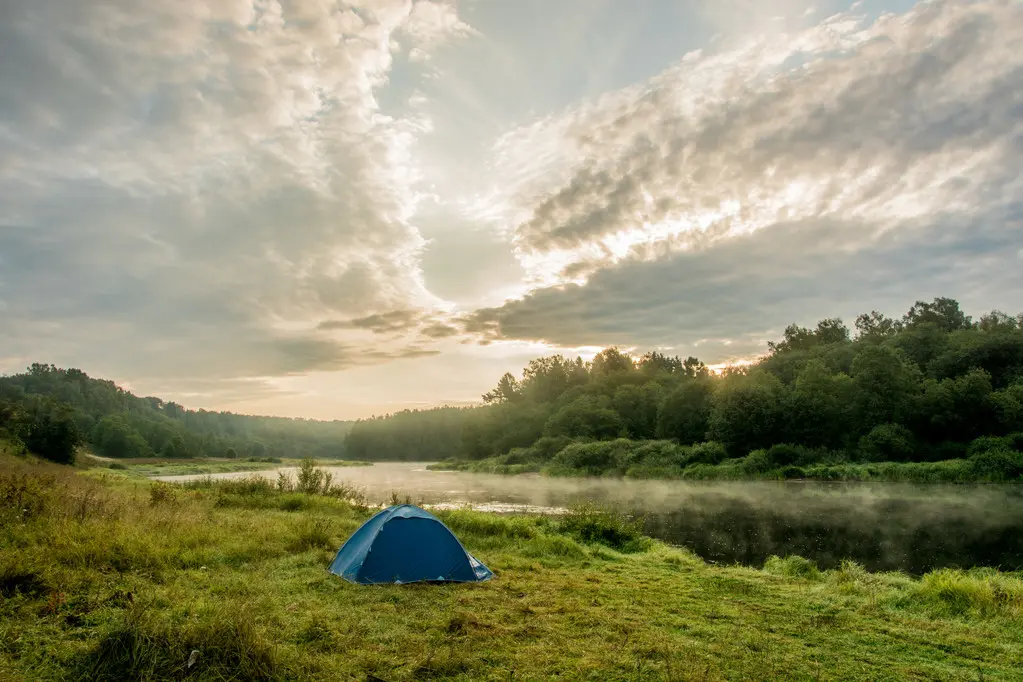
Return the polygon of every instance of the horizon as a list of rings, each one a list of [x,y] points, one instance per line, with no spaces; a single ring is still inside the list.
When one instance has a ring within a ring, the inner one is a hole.
[[[899,317],[916,301],[951,295],[974,317],[998,308],[1014,315],[1023,281],[1021,138],[1023,113],[1014,94],[1023,90],[1023,6],[1017,2],[655,0],[621,3],[462,0],[254,1],[156,0],[143,6],[123,0],[92,8],[70,0],[40,0],[0,9],[0,325],[0,374],[18,373],[40,359],[189,407],[262,416],[348,421],[410,409],[478,404],[506,371],[517,376],[531,358],[556,354],[587,359],[611,345],[636,356],[653,350],[722,366],[762,356],[788,325],[877,311]]]

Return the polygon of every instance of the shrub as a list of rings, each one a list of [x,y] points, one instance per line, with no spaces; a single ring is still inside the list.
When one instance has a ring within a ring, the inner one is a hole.
[[[764,473],[771,469],[771,463],[765,450],[755,450],[742,460],[740,467],[746,474],[754,475]]]
[[[1019,452],[1023,452],[1023,432],[1016,432],[1010,434],[1005,437],[1008,445],[1011,449]]]
[[[691,448],[668,440],[641,441],[630,461],[635,465],[642,465],[650,467],[671,468],[680,468],[685,466],[691,454]]]
[[[723,444],[713,441],[702,442],[691,446],[687,464],[704,464],[717,465],[729,457]]]
[[[860,439],[859,446],[861,452],[865,458],[871,461],[907,461],[912,459],[916,449],[914,436],[907,428],[899,424],[893,424],[889,423],[876,426],[867,434]]]
[[[311,458],[302,458],[298,475],[297,486],[297,491],[309,494],[317,494],[329,490],[332,483],[332,476],[330,473],[318,468],[315,460]]]
[[[620,439],[613,441],[605,441],[570,444],[558,453],[552,461],[552,465],[556,471],[578,475],[586,475],[599,476],[619,468],[620,464],[627,461],[632,447],[632,442],[625,439]]]
[[[969,445],[966,452],[969,457],[993,450],[1006,450],[1017,449],[1012,447],[1010,437],[1005,437],[983,436],[972,441]]]
[[[600,507],[590,504],[584,504],[574,508],[559,521],[558,530],[570,535],[587,544],[592,543],[602,544],[622,552],[632,552],[643,551],[649,547],[650,541],[643,535],[641,522],[613,509]]]
[[[783,468],[778,472],[782,479],[800,479],[805,478],[806,475],[804,470],[797,466],[788,466]]]
[[[970,457],[969,461],[977,477],[987,480],[997,482],[1014,480],[1023,475],[1023,455],[1007,449],[998,449],[996,450],[984,450]]]
[[[771,467],[786,467],[790,466],[812,464],[820,458],[820,454],[809,448],[797,445],[787,444],[775,444],[765,452]]]

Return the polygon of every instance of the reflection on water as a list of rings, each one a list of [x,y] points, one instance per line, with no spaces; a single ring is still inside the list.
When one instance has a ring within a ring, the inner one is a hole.
[[[381,463],[370,467],[330,468],[334,476],[363,488],[371,502],[388,503],[394,490],[411,496],[413,500],[445,508],[470,504],[479,509],[498,512],[557,512],[581,501],[597,501],[643,517],[648,534],[687,547],[710,561],[759,565],[771,554],[798,554],[815,560],[823,567],[835,567],[841,559],[853,559],[873,570],[901,570],[916,573],[947,566],[997,566],[1007,570],[1023,570],[1023,486],[921,486],[869,483],[743,482],[695,483],[601,479],[555,479],[534,475],[510,477],[460,472],[428,471],[422,463]],[[295,473],[296,469],[219,474],[214,478],[235,478],[256,475],[276,479],[279,471]],[[168,476],[159,480],[182,481],[202,476]]]

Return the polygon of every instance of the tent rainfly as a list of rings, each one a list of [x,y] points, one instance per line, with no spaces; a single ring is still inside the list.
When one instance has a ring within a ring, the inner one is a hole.
[[[383,510],[364,523],[340,548],[328,570],[350,582],[361,584],[390,583],[398,584],[430,581],[474,582],[487,580],[493,576],[489,569],[466,551],[454,534],[437,517],[414,505],[397,505]]]

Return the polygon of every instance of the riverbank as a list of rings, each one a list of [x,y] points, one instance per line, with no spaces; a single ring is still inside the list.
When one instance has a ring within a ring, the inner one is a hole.
[[[860,462],[849,461],[815,462],[800,461],[801,449],[790,446],[778,446],[765,451],[756,451],[745,457],[728,459],[710,443],[702,445],[709,455],[706,462],[690,455],[677,461],[656,457],[644,458],[643,447],[662,445],[656,441],[647,443],[622,440],[581,443],[567,447],[575,456],[559,456],[549,459],[538,459],[520,450],[499,456],[476,460],[446,460],[431,464],[428,469],[507,475],[538,473],[553,477],[602,477],[659,480],[708,481],[770,481],[793,480],[906,483],[1023,483],[1023,453],[1008,447],[979,451],[970,457],[928,462],[902,462],[894,461]]]
[[[299,467],[302,461],[298,459],[266,458],[254,458],[238,459],[216,458],[179,459],[157,458],[114,459],[85,454],[81,460],[82,466],[103,468],[124,473],[125,475],[144,478],[171,476],[196,475],[263,471],[285,467]],[[340,460],[324,460],[324,464],[331,467],[372,466],[371,462]]]
[[[1023,579],[993,570],[936,571],[916,580],[899,574],[870,574],[851,563],[823,573],[801,558],[771,559],[763,569],[711,566],[688,552],[636,536],[626,521],[595,514],[571,514],[560,520],[536,516],[498,516],[463,510],[437,512],[470,550],[495,572],[495,580],[478,585],[357,587],[344,582],[324,570],[339,545],[372,513],[339,491],[313,495],[242,481],[206,482],[191,488],[132,480],[95,470],[87,477],[68,468],[9,459],[2,461],[0,523],[0,678],[27,679],[178,677],[201,679],[365,679],[370,673],[384,680],[437,679],[688,679],[1014,679],[1023,662]]]

